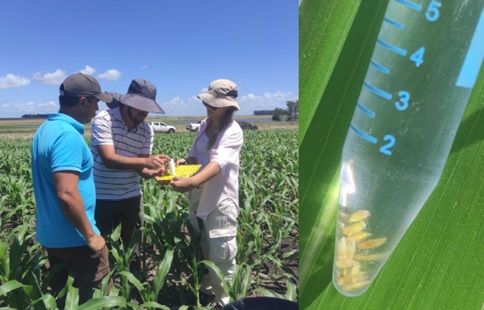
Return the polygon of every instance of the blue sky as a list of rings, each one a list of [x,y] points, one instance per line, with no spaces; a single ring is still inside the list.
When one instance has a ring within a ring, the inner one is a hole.
[[[144,78],[152,82],[158,89],[157,99],[167,116],[196,116],[205,114],[205,108],[195,96],[205,90],[211,81],[220,78],[231,79],[239,85],[239,102],[241,109],[237,115],[250,115],[256,110],[286,108],[286,101],[298,99],[298,0],[171,0],[130,1],[100,0],[69,1],[53,0],[36,1],[2,0],[0,4],[0,106],[2,118],[17,117],[26,114],[58,112],[58,88],[63,79],[72,73],[81,72],[90,74],[97,78],[103,90],[125,94],[132,78]],[[100,104],[100,110],[108,109],[104,104]]]

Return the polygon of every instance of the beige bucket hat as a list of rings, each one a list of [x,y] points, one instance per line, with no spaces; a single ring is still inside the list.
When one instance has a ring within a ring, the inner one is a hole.
[[[206,93],[199,94],[197,97],[211,106],[216,107],[226,107],[233,106],[238,110],[240,109],[236,99],[238,95],[238,86],[233,82],[229,80],[225,79],[218,79],[210,83],[208,90]]]

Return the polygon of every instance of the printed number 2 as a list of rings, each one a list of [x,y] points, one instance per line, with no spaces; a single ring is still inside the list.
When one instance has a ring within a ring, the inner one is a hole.
[[[442,7],[442,4],[436,1],[431,1],[431,3],[429,5],[425,14],[427,20],[433,22],[437,20],[438,20],[440,13],[439,8]]]
[[[390,148],[394,146],[396,141],[393,135],[385,135],[383,139],[384,141],[388,141],[389,142],[380,148],[380,152],[386,155],[391,155],[392,153],[390,150]]]

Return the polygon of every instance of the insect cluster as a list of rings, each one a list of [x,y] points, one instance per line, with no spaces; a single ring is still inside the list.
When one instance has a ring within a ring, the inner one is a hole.
[[[367,229],[367,222],[371,214],[366,210],[359,210],[349,215],[345,214],[340,214],[340,220],[336,247],[335,268],[337,285],[344,291],[349,292],[367,287],[371,282],[368,278],[368,273],[369,265],[376,261],[384,259],[388,253],[371,253],[372,250],[382,245],[387,241],[386,237],[369,239],[372,235]]]

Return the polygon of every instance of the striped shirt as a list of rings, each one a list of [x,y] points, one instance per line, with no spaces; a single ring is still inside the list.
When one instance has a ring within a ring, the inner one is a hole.
[[[96,189],[96,199],[109,200],[120,200],[134,197],[142,195],[139,176],[136,170],[119,170],[106,168],[100,155],[97,150],[97,146],[104,145],[113,145],[115,149],[115,153],[127,157],[138,157],[142,154],[149,155],[151,154],[154,136],[152,128],[145,122],[137,124],[135,128],[129,131],[122,118],[119,107],[100,112],[95,116],[92,126],[91,151],[94,161],[94,178]]]

